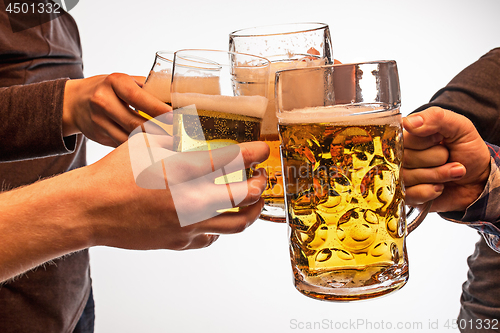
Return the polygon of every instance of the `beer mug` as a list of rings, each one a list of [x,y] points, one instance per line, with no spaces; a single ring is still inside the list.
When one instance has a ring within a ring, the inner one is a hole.
[[[333,63],[331,39],[329,28],[327,24],[319,23],[294,23],[290,24],[280,24],[241,29],[231,33],[229,39],[229,51],[248,53],[264,57],[271,61],[271,66],[269,80],[269,103],[262,124],[260,140],[266,142],[270,148],[270,157],[258,167],[265,168],[268,175],[268,184],[262,196],[265,200],[265,205],[260,218],[278,222],[285,222],[283,181],[279,151],[279,143],[274,95],[275,72],[281,69],[314,66]]]
[[[173,112],[173,142],[174,150],[180,152],[211,150],[243,142],[255,141],[259,139],[261,122],[268,104],[267,94],[268,90],[269,61],[264,58],[246,54],[215,50],[200,50],[188,49],[175,52],[171,93]],[[251,169],[243,170],[219,177],[215,180],[215,184],[225,184],[247,180],[251,175]]]
[[[408,279],[408,261],[405,240],[408,231],[401,169],[403,154],[403,134],[400,110],[400,91],[396,61],[381,61],[353,64],[335,65],[278,71],[276,75],[277,116],[279,121],[280,149],[283,167],[290,254],[296,289],[309,297],[326,300],[343,301],[366,299],[386,294],[402,287]],[[426,205],[409,225],[415,227],[425,218],[430,206]]]

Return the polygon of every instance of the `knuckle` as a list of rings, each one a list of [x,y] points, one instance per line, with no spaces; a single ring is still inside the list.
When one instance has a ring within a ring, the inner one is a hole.
[[[249,201],[250,199],[252,203],[257,201],[260,197],[264,190],[266,185],[264,182],[252,181],[249,185],[248,191],[248,195]]]
[[[107,104],[107,95],[106,90],[100,87],[95,90],[90,99],[90,103],[94,106],[101,107],[99,108],[104,108]]]
[[[433,117],[437,119],[443,119],[445,115],[445,111],[443,108],[435,106],[431,107],[429,109],[432,114]]]
[[[136,129],[142,125],[145,121],[134,117],[130,119],[129,118],[127,125],[126,123],[127,128],[126,128],[129,132],[129,134]]]
[[[106,81],[112,84],[116,82],[117,82],[123,78],[124,74],[120,73],[111,73],[105,78],[105,82]]]

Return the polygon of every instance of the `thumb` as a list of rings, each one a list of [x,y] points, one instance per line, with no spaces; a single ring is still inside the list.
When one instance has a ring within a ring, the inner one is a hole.
[[[425,137],[433,135],[439,135],[448,142],[453,142],[466,135],[475,131],[473,124],[465,117],[454,112],[437,107],[431,107],[423,111],[410,115],[403,120],[403,125],[406,131],[414,135],[421,137]]]

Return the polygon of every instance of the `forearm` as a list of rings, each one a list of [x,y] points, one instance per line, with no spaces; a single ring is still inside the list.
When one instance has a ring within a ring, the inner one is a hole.
[[[87,193],[81,184],[85,184],[79,169],[69,173],[14,190],[0,194],[0,236],[2,240],[0,244],[0,281],[4,281],[57,257],[92,246],[92,230],[82,217]],[[82,190],[76,190],[79,185]]]

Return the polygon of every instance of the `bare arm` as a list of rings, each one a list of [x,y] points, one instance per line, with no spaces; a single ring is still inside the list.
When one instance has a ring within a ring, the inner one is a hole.
[[[2,238],[0,245],[0,282],[8,279],[56,257],[96,245],[101,245],[132,249],[170,249],[179,250],[206,247],[217,239],[217,235],[241,232],[257,219],[263,206],[260,196],[266,184],[266,176],[262,171],[245,182],[249,192],[239,206],[244,207],[238,213],[225,213],[191,225],[181,227],[175,210],[187,207],[175,207],[168,187],[163,190],[149,190],[137,186],[132,173],[127,142],[96,163],[25,187],[0,194],[0,234]],[[268,146],[260,141],[240,145],[246,167],[265,160],[270,152]],[[216,186],[207,195],[206,191],[193,191],[184,195],[194,200],[185,200],[190,209],[205,209],[220,201]],[[198,177],[196,173],[203,172],[206,167],[195,164],[196,159],[178,159],[171,162],[179,164],[172,169]]]

